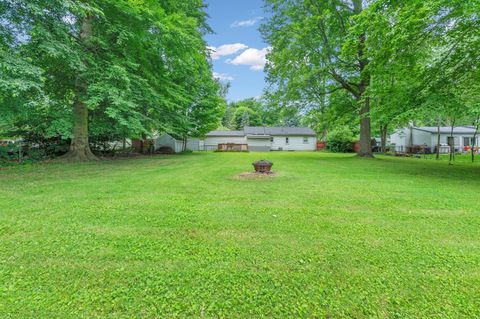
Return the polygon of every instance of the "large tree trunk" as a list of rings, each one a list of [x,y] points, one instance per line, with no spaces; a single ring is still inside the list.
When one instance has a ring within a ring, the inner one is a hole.
[[[371,142],[371,122],[369,113],[370,111],[370,98],[366,97],[363,106],[361,107],[360,114],[360,149],[357,156],[366,157],[373,157]]]
[[[357,156],[364,157],[373,157],[371,141],[371,130],[370,107],[370,97],[364,95],[370,83],[370,75],[368,70],[366,69],[370,61],[365,56],[364,47],[365,49],[366,34],[361,34],[359,38],[357,54],[358,58],[360,75],[361,79],[359,85],[359,90],[358,100],[361,100],[363,105],[360,109],[360,150]],[[354,10],[356,14],[360,14],[363,10],[363,0],[352,0]]]
[[[74,120],[73,135],[71,142],[69,152],[63,156],[63,159],[74,161],[85,161],[96,160],[97,158],[91,151],[88,138],[89,131],[88,126],[88,108],[84,101],[88,85],[83,76],[79,73],[75,85],[75,101],[73,107],[73,122]],[[87,16],[82,22],[80,34],[80,42],[84,47],[88,47],[88,41],[92,34],[93,16]],[[87,69],[87,61],[84,59],[83,63]]]
[[[86,105],[78,99],[74,104],[73,109],[74,126],[73,131],[73,138],[72,136],[69,152],[62,157],[65,159],[75,161],[85,161],[94,160],[98,158],[91,152],[89,144],[88,135],[88,109]]]

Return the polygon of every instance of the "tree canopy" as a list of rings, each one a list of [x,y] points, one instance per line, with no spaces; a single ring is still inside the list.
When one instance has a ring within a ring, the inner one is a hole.
[[[217,126],[224,109],[223,99],[220,95],[221,85],[213,79],[207,50],[203,35],[211,30],[206,22],[203,0],[168,1],[148,0],[106,0],[86,1],[30,0],[26,1],[4,1],[0,6],[0,15],[4,18],[0,30],[1,36],[0,53],[2,57],[0,85],[0,108],[8,115],[2,120],[18,130],[34,132],[46,137],[57,136],[71,141],[68,157],[78,160],[94,159],[89,146],[89,139],[136,137],[146,136],[155,131],[165,131],[180,136],[187,134],[200,135]]]
[[[5,0],[0,3],[0,130],[2,135],[19,135],[34,141],[55,140],[69,142],[67,159],[87,160],[96,158],[89,149],[97,143],[147,137],[157,132],[167,132],[178,138],[201,135],[220,126],[236,130],[245,125],[312,126],[323,138],[332,130],[349,131],[360,138],[360,156],[371,156],[371,136],[379,134],[384,142],[389,131],[398,126],[414,123],[430,125],[456,124],[477,126],[480,109],[479,85],[480,81],[480,1],[448,0],[264,0],[266,13],[261,31],[269,47],[267,74],[268,87],[262,99],[249,99],[227,103],[224,95],[229,86],[223,86],[213,78],[205,34],[210,32],[203,0],[27,0]]]
[[[405,124],[411,121],[437,123],[440,117],[443,123],[454,114],[457,118],[467,116],[461,123],[471,122],[479,107],[475,83],[479,83],[480,39],[478,32],[480,25],[480,1],[416,0],[397,1],[385,0],[329,0],[323,1],[301,0],[264,0],[269,16],[262,27],[263,35],[271,47],[267,69],[269,85],[268,97],[286,108],[295,107],[302,109],[308,121],[323,135],[330,129],[349,123],[353,132],[358,132],[361,143],[360,155],[370,156],[370,135],[379,133],[384,136],[389,127]]]

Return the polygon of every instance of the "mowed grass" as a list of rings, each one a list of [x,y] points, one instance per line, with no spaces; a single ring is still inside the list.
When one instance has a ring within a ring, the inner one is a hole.
[[[324,153],[196,153],[191,155],[154,157],[83,164],[54,164],[0,169],[0,318],[261,318],[480,318],[480,165],[463,162],[450,166],[444,161],[383,157],[368,159]],[[252,161],[263,158],[273,160],[277,177],[239,179],[238,174],[250,171]]]

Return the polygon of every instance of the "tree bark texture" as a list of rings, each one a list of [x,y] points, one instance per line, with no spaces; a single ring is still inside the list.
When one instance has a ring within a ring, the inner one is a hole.
[[[359,97],[362,101],[362,105],[360,109],[360,150],[357,156],[364,157],[373,157],[371,141],[371,130],[370,107],[370,97],[364,95],[371,81],[370,75],[366,69],[369,63],[368,59],[365,56],[364,51],[366,38],[366,34],[361,34],[358,40],[358,48],[357,53],[360,70],[360,75],[361,79],[358,87],[359,89]],[[363,10],[363,0],[352,0],[354,10],[356,14],[360,14]]]
[[[357,156],[366,157],[373,157],[371,142],[371,122],[369,113],[370,111],[370,99],[367,97],[363,103],[360,112],[360,150]]]
[[[70,146],[69,152],[63,156],[64,159],[74,161],[85,161],[96,160],[97,158],[91,151],[89,144],[88,107],[84,101],[87,91],[88,85],[80,73],[77,77],[75,85],[75,100],[73,106],[73,120],[74,124],[73,129],[73,135]],[[87,16],[82,22],[80,34],[80,40],[84,47],[88,47],[88,39],[92,36],[93,18],[92,16]],[[83,60],[83,63],[87,69],[87,61]]]

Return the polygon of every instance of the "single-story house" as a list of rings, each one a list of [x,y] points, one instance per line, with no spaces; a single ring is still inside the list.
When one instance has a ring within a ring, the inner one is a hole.
[[[220,130],[209,132],[204,140],[204,146],[205,150],[216,150],[219,144],[237,144],[248,145],[248,150],[253,151],[315,151],[317,142],[316,134],[312,129],[305,127],[253,127],[247,126],[242,130],[230,131]]]
[[[411,127],[399,129],[390,137],[391,145],[394,146],[397,152],[404,152],[409,147],[420,145],[425,145],[433,152],[438,142],[438,127],[425,127]],[[453,138],[452,135],[452,127],[440,127],[440,151],[447,154],[450,150],[449,145],[454,145],[456,151],[461,152],[466,150],[473,145],[473,139],[476,129],[470,126],[459,126],[453,128]],[[474,144],[478,146],[480,141],[480,137],[478,135]]]

